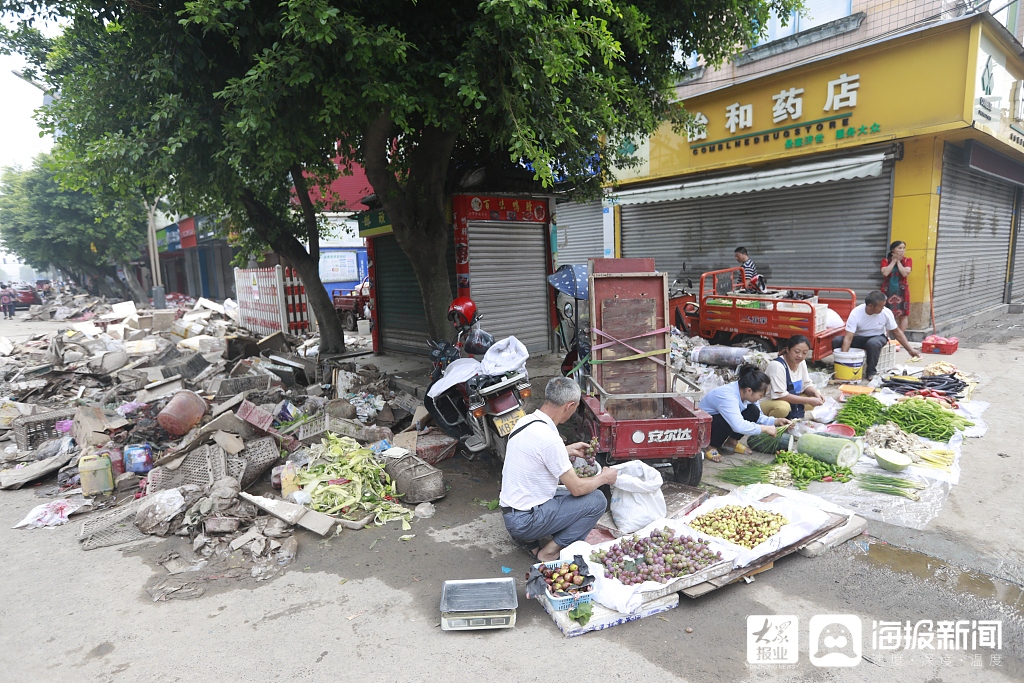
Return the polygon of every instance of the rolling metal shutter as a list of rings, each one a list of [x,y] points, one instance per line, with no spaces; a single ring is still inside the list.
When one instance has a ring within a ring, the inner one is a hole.
[[[426,341],[429,337],[425,316],[421,291],[408,258],[398,244],[394,235],[385,235],[374,238],[376,265],[377,318],[380,326],[381,345],[384,351],[410,353],[418,355],[428,355]],[[454,299],[456,288],[454,239],[449,242],[447,265]]]
[[[557,266],[571,264],[586,264],[589,258],[601,258],[604,254],[603,231],[603,209],[600,200],[586,203],[564,202],[557,204],[555,217],[557,229]]]
[[[1017,189],[1018,197],[1017,203],[1018,209],[1016,217],[1016,236],[1014,242],[1014,260],[1012,277],[1011,302],[1015,303],[1024,302],[1024,220],[1022,220],[1022,200],[1024,200],[1024,190]]]
[[[548,268],[548,249],[545,237],[546,225],[516,225],[482,222],[469,222],[468,230],[471,296],[483,316],[482,327],[498,340],[514,334],[532,353],[550,351]]]
[[[770,286],[809,285],[853,288],[860,299],[881,285],[879,265],[888,244],[891,211],[892,161],[886,161],[879,176],[729,195],[704,197],[661,203],[623,205],[621,213],[622,257],[654,257],[659,271],[667,272],[670,280],[691,278],[696,289],[703,272],[737,266],[732,251],[739,246],[745,247]]]
[[[936,321],[945,321],[999,304],[1003,302],[1015,191],[1014,185],[985,175],[971,172],[965,165],[962,148],[947,143],[944,148],[934,279],[934,302]]]

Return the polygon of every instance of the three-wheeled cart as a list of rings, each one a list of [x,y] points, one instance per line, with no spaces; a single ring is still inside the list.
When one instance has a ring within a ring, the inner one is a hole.
[[[844,325],[828,326],[827,309],[835,310],[844,321],[857,304],[856,294],[851,289],[807,286],[780,286],[764,292],[737,291],[735,283],[746,285],[742,268],[730,268],[703,273],[696,301],[683,302],[682,308],[688,333],[708,340],[714,344],[752,347],[768,352],[777,350],[779,341],[800,334],[811,340],[812,360],[818,361],[832,354],[832,338],[845,333]]]
[[[699,388],[671,370],[669,359],[671,323],[668,316],[668,291],[667,274],[655,272],[654,259],[590,259],[589,264],[589,372],[578,373],[584,392],[580,412],[585,434],[599,439],[598,452],[608,464],[636,459],[657,463],[671,463],[676,482],[695,486],[700,482],[703,466],[702,451],[710,442],[711,417],[695,405],[701,394]]]

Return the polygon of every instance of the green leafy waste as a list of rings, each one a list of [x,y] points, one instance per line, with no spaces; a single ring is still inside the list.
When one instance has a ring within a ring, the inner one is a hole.
[[[568,612],[569,618],[577,622],[582,626],[586,626],[592,617],[593,613],[593,604],[588,602],[589,603],[580,603],[573,609]]]
[[[411,529],[412,512],[398,502],[399,495],[393,482],[384,470],[384,465],[375,458],[371,450],[362,446],[351,437],[341,437],[328,433],[321,443],[310,448],[316,464],[299,471],[299,483],[312,500],[310,508],[316,511],[357,521],[372,513],[375,524],[380,525],[393,521],[401,521],[403,530]]]

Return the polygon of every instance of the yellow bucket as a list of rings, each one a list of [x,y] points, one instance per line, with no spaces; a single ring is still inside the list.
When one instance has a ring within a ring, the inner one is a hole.
[[[847,353],[839,350],[834,351],[834,371],[836,380],[852,381],[861,380],[863,376],[863,368],[866,357],[865,351],[861,349],[851,349]]]

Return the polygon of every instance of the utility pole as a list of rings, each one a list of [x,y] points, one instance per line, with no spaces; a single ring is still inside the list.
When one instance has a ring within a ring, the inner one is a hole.
[[[143,202],[147,210],[148,225],[147,238],[152,280],[152,293],[154,308],[161,309],[166,308],[165,292],[162,281],[155,225],[157,208],[159,203],[159,197],[155,197],[151,204],[145,198]]]

